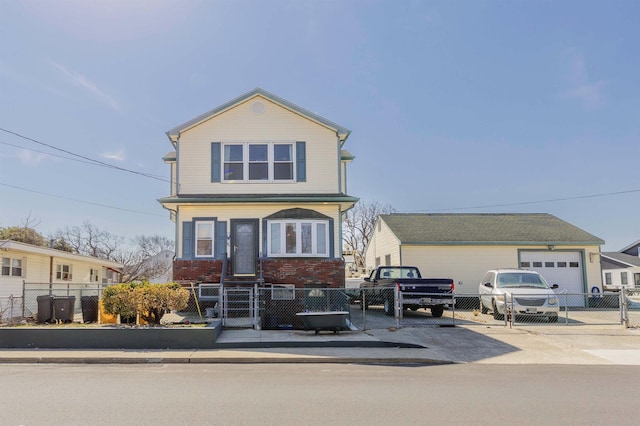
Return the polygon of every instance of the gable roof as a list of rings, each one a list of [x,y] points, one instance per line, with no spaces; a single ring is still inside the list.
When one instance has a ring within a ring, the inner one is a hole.
[[[632,255],[640,253],[640,240],[637,241],[625,247],[618,252],[623,253],[624,253]]]
[[[215,108],[173,128],[166,133],[170,140],[175,143],[179,137],[181,133],[196,125],[213,117],[227,110],[256,96],[261,96],[295,113],[303,116],[326,127],[335,130],[340,140],[344,142],[350,134],[350,130],[342,126],[301,107],[261,88],[256,88]]]
[[[443,244],[486,245],[508,245],[512,244],[525,245],[603,245],[604,241],[552,215],[543,213],[539,214],[401,214],[383,214],[379,218],[386,223],[402,244],[439,245]]]
[[[640,267],[640,257],[618,252],[603,252],[600,256],[616,263],[626,265],[624,266],[632,267],[636,266]]]
[[[117,269],[121,269],[123,264],[91,256],[86,256],[51,248],[43,247],[11,240],[0,240],[0,248],[10,250],[8,249],[29,253],[66,259],[80,261],[96,263],[106,267]]]

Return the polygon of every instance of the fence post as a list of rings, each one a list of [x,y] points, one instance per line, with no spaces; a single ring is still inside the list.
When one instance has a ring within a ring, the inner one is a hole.
[[[628,307],[626,293],[626,289],[623,285],[619,293],[619,302],[621,318],[621,322],[627,329],[629,326]]]
[[[262,330],[261,329],[259,318],[259,293],[258,284],[254,282],[254,293],[253,297],[254,305],[253,307],[254,313],[253,315],[254,329],[258,330]]]
[[[563,295],[564,293],[565,309],[565,325],[568,325],[568,291],[566,290],[564,290]]]
[[[366,325],[366,308],[367,304],[366,299],[366,290],[361,290],[361,302],[363,318],[363,330],[367,330]]]
[[[400,316],[401,316],[403,310],[402,307],[403,302],[401,298],[402,298],[402,295],[397,285],[394,288],[394,300],[395,302],[394,307],[396,323],[396,326],[399,330],[401,327],[401,320]]]

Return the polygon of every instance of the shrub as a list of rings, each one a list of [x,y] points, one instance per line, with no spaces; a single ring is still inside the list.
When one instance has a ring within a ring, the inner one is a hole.
[[[103,304],[105,312],[114,315],[118,314],[122,317],[131,317],[139,314],[141,319],[150,324],[159,324],[164,313],[170,310],[180,310],[186,308],[189,297],[189,292],[176,283],[154,284],[145,282],[141,283],[126,283],[107,287],[103,292]]]

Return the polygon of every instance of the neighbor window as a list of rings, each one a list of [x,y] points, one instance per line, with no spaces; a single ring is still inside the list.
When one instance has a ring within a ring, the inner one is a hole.
[[[2,257],[1,276],[10,276],[19,277],[23,276],[23,270],[22,259],[8,258]]]
[[[385,266],[390,266],[391,264],[391,255],[387,254],[386,256],[385,254]]]
[[[627,285],[628,283],[628,273],[626,272],[621,272],[621,284],[623,285]]]
[[[214,221],[195,221],[195,253],[196,257],[212,257],[214,254]]]
[[[607,285],[611,285],[612,283],[612,277],[611,273],[605,273],[605,284]]]
[[[241,142],[239,143],[223,143],[223,181],[243,181],[247,182],[268,181],[294,181],[294,143],[290,142],[267,142],[257,143]]]
[[[278,220],[276,221],[269,221],[267,226],[268,254],[275,257],[288,256],[329,257],[329,230],[328,221],[322,220]]]
[[[68,264],[60,264],[56,265],[56,279],[66,281],[71,281],[72,279],[72,265]]]
[[[99,270],[97,269],[92,269],[94,268],[90,269],[90,281],[93,282],[98,282],[99,280]]]

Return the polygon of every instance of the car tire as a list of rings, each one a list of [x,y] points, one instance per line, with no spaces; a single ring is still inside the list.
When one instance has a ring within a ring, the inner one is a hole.
[[[388,316],[394,316],[394,305],[393,300],[388,297],[384,299],[384,313]]]
[[[438,318],[442,317],[444,310],[444,306],[442,305],[437,305],[439,306],[435,306],[431,307],[431,311],[432,317],[437,318]]]
[[[496,306],[495,299],[492,303],[493,314],[493,318],[497,320],[501,320],[504,319],[504,316],[498,313],[498,311]]]
[[[489,311],[489,309],[485,307],[485,306],[481,299],[480,302],[480,306],[482,315],[483,314],[487,314]]]

